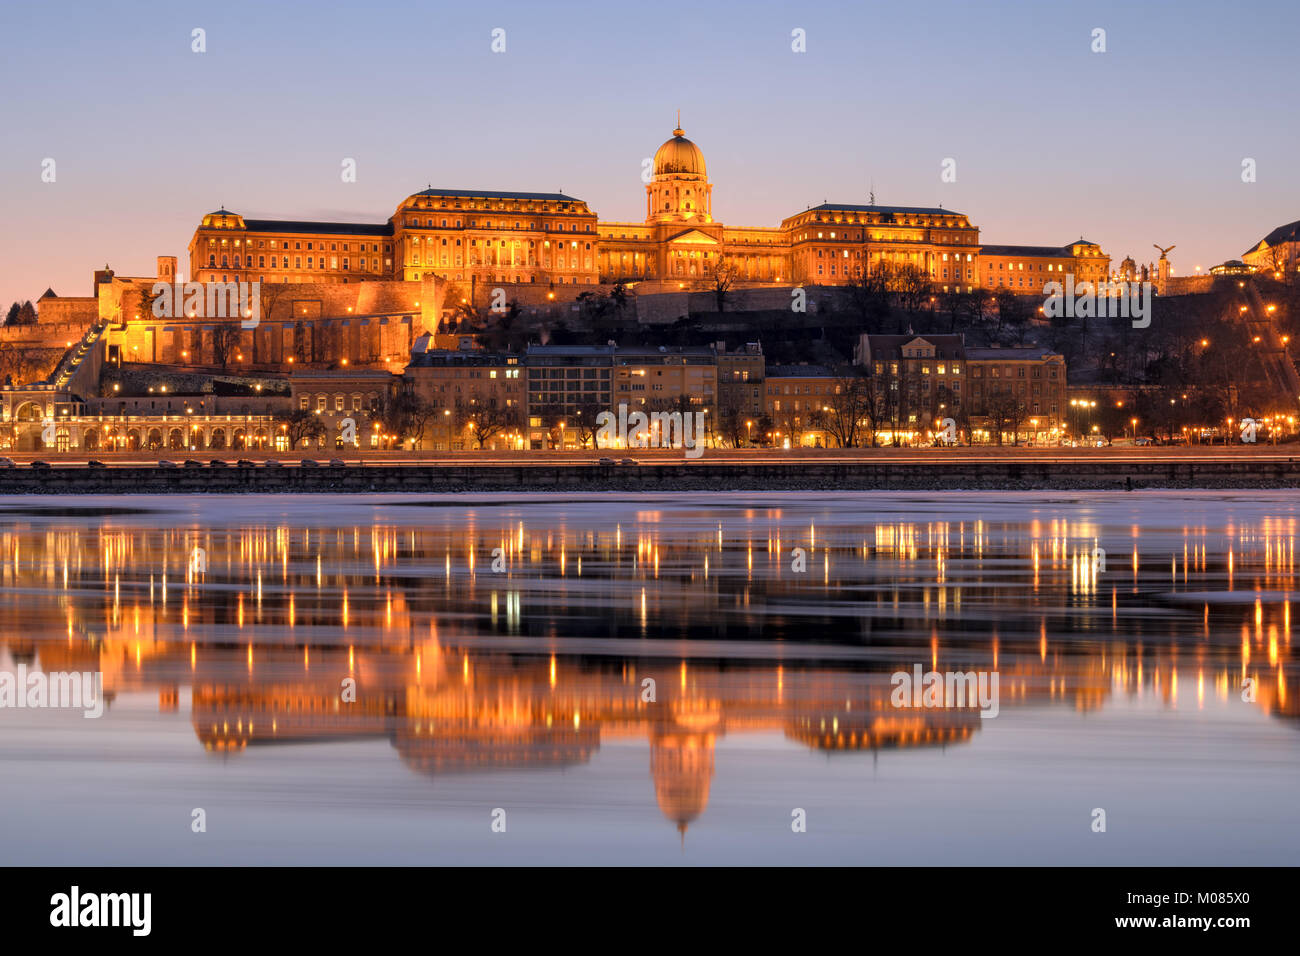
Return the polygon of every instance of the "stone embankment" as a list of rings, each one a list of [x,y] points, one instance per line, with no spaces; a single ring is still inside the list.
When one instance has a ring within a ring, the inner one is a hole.
[[[1243,457],[1238,459],[1165,458],[1146,461],[1058,461],[1029,459],[1009,461],[873,460],[825,462],[802,460],[783,462],[659,462],[634,465],[569,462],[526,464],[382,464],[350,462],[342,466],[301,467],[296,460],[277,467],[264,465],[190,468],[137,465],[90,468],[83,464],[55,464],[44,470],[24,464],[0,469],[0,494],[215,494],[560,492],[783,491],[889,490],[910,491],[980,490],[1087,490],[1300,488],[1300,458]]]

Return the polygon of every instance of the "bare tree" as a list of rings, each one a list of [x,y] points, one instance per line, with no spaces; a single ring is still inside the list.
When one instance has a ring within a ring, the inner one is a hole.
[[[309,409],[296,409],[286,418],[282,424],[291,449],[299,448],[304,441],[310,439],[317,439],[323,436],[326,430],[319,416]]]
[[[216,361],[220,364],[223,371],[227,370],[231,356],[239,347],[242,330],[238,320],[219,323],[213,330],[212,337],[213,354]]]
[[[379,417],[387,433],[398,437],[401,442],[410,440],[416,448],[422,443],[425,433],[439,412],[438,407],[408,391],[403,391],[387,397]]]
[[[1009,428],[1013,436],[1013,444],[1018,445],[1020,428],[1025,416],[1024,403],[1007,388],[1002,388],[990,395],[987,400],[986,412],[993,426],[997,445],[1003,445],[1003,433]]]
[[[850,279],[846,286],[848,297],[853,309],[859,316],[869,331],[877,328],[879,323],[889,315],[889,281],[891,272],[887,265],[874,271],[864,269]]]
[[[718,406],[714,432],[721,441],[733,448],[741,447],[748,431],[745,425],[746,418],[740,401],[734,392],[727,391]]]
[[[921,268],[910,263],[893,270],[889,280],[890,288],[900,305],[907,314],[911,315],[920,309],[922,303],[927,301],[933,292],[933,286],[929,275]]]
[[[824,404],[814,411],[811,421],[835,439],[840,448],[850,448],[859,446],[864,424],[867,420],[868,389],[865,377],[854,374],[845,374],[835,379],[832,393],[828,395]]]
[[[717,262],[707,283],[708,289],[714,297],[718,313],[724,312],[727,303],[731,298],[731,291],[739,271],[736,265],[723,256]]]
[[[517,407],[500,405],[493,403],[468,403],[458,402],[455,409],[455,416],[458,428],[469,430],[479,449],[483,449],[494,436],[510,428],[519,426],[521,422]]]
[[[600,413],[610,411],[595,400],[587,400],[578,405],[573,416],[573,428],[577,435],[579,445],[584,448],[588,446],[598,447],[597,434],[600,430],[598,420]]]

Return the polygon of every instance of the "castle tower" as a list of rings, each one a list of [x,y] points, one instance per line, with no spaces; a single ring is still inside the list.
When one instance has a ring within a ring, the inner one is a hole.
[[[158,280],[162,282],[173,283],[176,281],[177,258],[174,256],[158,256],[156,260],[157,264],[157,270],[156,275]]]
[[[647,223],[711,223],[711,185],[707,179],[706,166],[701,150],[685,136],[680,126],[673,131],[673,138],[665,142],[655,153],[653,164],[653,179],[647,186]]]
[[[1158,267],[1156,289],[1157,293],[1162,296],[1166,294],[1167,285],[1171,272],[1171,265],[1166,255],[1162,254],[1157,264]]]

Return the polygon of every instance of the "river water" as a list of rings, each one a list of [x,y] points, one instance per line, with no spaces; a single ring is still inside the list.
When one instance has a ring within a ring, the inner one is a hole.
[[[100,674],[106,707],[96,719],[73,707],[0,706],[0,862],[11,864],[752,864],[1295,864],[1300,845],[1294,794],[1300,791],[1300,689],[1292,645],[1298,493],[896,493],[780,494],[0,498],[0,677]],[[972,676],[993,696],[948,689],[904,697],[902,676]]]

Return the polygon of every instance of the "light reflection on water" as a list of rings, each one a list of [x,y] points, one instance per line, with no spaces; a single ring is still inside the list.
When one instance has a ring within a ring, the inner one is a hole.
[[[1207,493],[863,495],[580,496],[453,499],[352,498],[0,499],[0,670],[102,671],[110,706],[100,721],[58,711],[0,710],[0,832],[7,862],[475,862],[1292,863],[1300,840],[1289,805],[1297,783],[1297,674],[1291,658],[1297,495]],[[997,671],[1001,712],[986,720],[971,706],[898,709],[890,701],[890,674],[919,665],[939,671]],[[190,833],[191,808],[208,812],[208,833]],[[1107,809],[1107,833],[1090,832],[1092,808]],[[507,833],[490,832],[491,810],[507,810]],[[807,811],[808,833],[791,833],[793,808]],[[345,680],[355,681],[356,702],[341,700]]]

